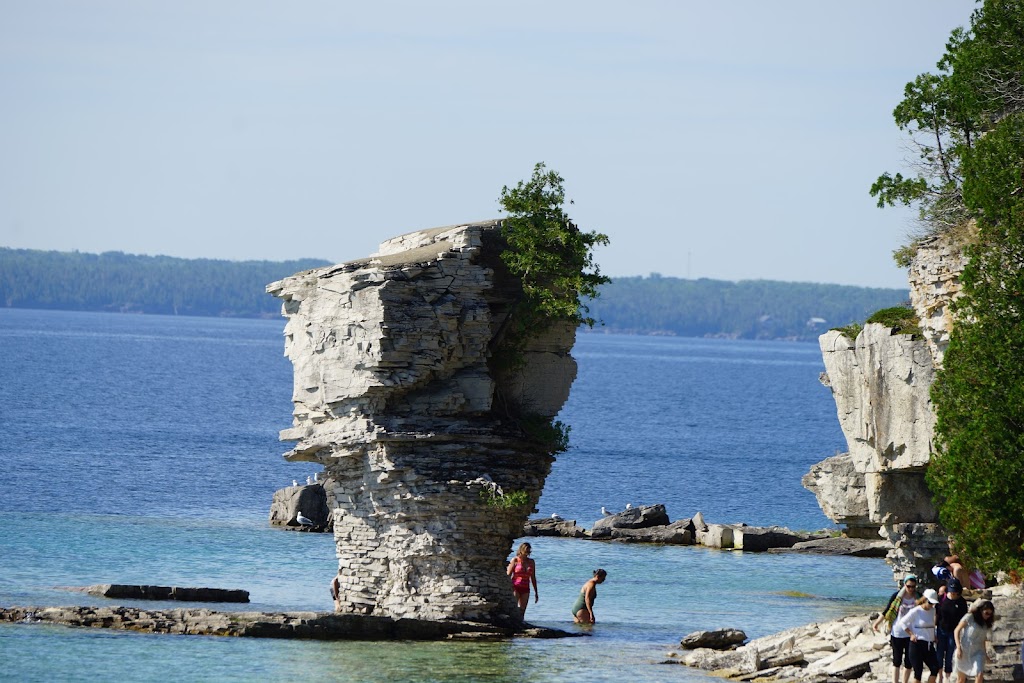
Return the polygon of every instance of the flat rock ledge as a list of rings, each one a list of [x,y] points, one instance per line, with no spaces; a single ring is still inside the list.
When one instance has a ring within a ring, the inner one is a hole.
[[[0,622],[31,624],[46,623],[80,627],[105,628],[165,634],[331,640],[501,640],[513,637],[546,638],[562,638],[589,635],[524,624],[520,629],[466,621],[402,619],[324,612],[226,612],[203,609],[152,610],[125,606],[108,607],[71,606],[49,607],[13,607],[0,608]]]
[[[681,664],[708,671],[718,677],[739,681],[822,683],[842,680],[891,681],[893,676],[888,638],[871,630],[871,625],[879,613],[875,612],[843,617],[835,620],[805,625],[753,640],[743,645],[726,650],[704,647],[690,649],[692,642],[706,642],[721,647],[713,636],[738,632],[733,629],[691,634],[681,641],[682,650],[669,652],[664,664]],[[985,681],[1022,681],[1024,677],[1020,661],[1022,640],[1024,636],[1024,598],[1019,587],[1003,586],[985,592],[995,603],[997,618],[991,641],[995,656],[985,673]]]
[[[84,587],[72,587],[68,589],[104,597],[119,599],[168,600],[195,602],[216,602],[249,603],[249,592],[244,590],[197,587],[186,587],[143,585],[109,584],[98,584]]]
[[[840,537],[831,537],[800,542],[788,548],[772,548],[767,552],[776,553],[794,553],[832,555],[841,555],[859,557],[885,558],[891,546],[887,541]]]
[[[663,504],[632,507],[617,513],[608,513],[594,523],[590,531],[578,525],[575,520],[564,520],[556,515],[551,518],[530,519],[525,522],[522,536],[557,536],[589,540],[676,545],[700,545],[711,548],[760,552],[804,544],[809,541],[825,540],[829,532],[798,532],[781,526],[755,527],[743,523],[731,524],[706,523],[700,511],[690,518],[671,521]],[[814,551],[823,554],[851,554],[848,547],[833,544]],[[863,546],[855,544],[858,549]]]

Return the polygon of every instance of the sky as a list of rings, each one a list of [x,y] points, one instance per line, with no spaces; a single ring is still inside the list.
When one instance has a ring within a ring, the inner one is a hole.
[[[952,28],[967,25],[975,3],[968,0],[768,0],[690,1],[521,0],[517,2],[282,0],[0,0],[0,247],[241,260],[323,259],[337,263],[371,255],[382,240],[414,230],[500,217],[500,188],[528,178],[538,161],[564,176],[570,215],[582,229],[606,233],[611,243],[595,252],[603,274],[728,279],[761,279],[907,288],[906,274],[890,257],[916,226],[912,209],[878,209],[867,190],[880,172],[908,171],[906,140],[890,116],[912,77],[934,69]]]

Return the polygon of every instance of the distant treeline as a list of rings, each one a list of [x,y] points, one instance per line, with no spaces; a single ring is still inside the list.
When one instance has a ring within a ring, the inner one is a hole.
[[[812,340],[828,329],[862,321],[877,310],[903,304],[908,300],[909,290],[872,288],[839,285],[756,280],[735,282],[705,279],[691,280],[653,275],[649,277],[620,277],[601,289],[601,296],[590,304],[592,316],[604,322],[604,327],[596,326],[593,330],[643,334],[664,334],[692,337],[718,336],[747,339],[785,339]]]
[[[280,313],[280,302],[264,292],[266,284],[304,270],[331,264],[327,261],[311,259],[281,262],[216,260],[130,255],[119,252],[95,254],[0,248],[0,304],[5,307],[206,316],[271,317]],[[603,322],[595,331],[686,336],[715,336],[752,339],[814,339],[827,329],[862,321],[875,311],[906,302],[907,290],[757,280],[736,282],[703,279],[689,280],[653,275],[649,277],[622,277],[600,288],[601,296],[589,304],[594,317]]]
[[[280,302],[264,292],[267,284],[297,272],[331,264],[327,261],[310,259],[278,262],[262,261],[235,261],[132,255],[116,252],[97,254],[0,248],[0,304],[5,307],[204,316],[261,317],[280,315]]]

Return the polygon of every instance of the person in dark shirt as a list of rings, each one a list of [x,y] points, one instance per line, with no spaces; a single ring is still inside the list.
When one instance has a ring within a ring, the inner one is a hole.
[[[944,598],[937,607],[936,653],[947,683],[953,683],[953,658],[956,648],[954,637],[954,630],[962,618],[968,611],[968,604],[962,595],[962,583],[955,578],[951,578],[948,583]]]

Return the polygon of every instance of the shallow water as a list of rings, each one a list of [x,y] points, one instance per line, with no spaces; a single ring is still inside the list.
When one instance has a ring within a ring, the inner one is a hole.
[[[60,588],[110,582],[242,588],[251,592],[250,605],[201,605],[232,610],[330,610],[327,584],[335,569],[333,540],[325,535],[283,532],[266,525],[272,491],[313,473],[310,464],[283,462],[277,431],[290,425],[291,368],[282,355],[281,322],[0,310],[0,458],[0,605],[105,604],[109,601]],[[530,605],[526,618],[542,625],[573,629],[568,610],[580,586],[599,565],[610,572],[596,603],[597,624],[584,639],[495,643],[337,643],[151,635],[21,624],[0,626],[0,680],[254,680],[463,681],[704,680],[700,672],[659,663],[682,635],[697,629],[738,626],[754,637],[807,622],[873,608],[891,592],[891,575],[882,560],[769,554],[533,538],[541,601]],[[674,519],[701,510],[710,521],[784,524],[809,530],[829,524],[798,480],[810,465],[843,447],[831,398],[816,380],[822,364],[815,345],[582,335],[575,351],[580,374],[561,419],[572,425],[572,448],[555,462],[538,514],[558,513],[589,527],[601,508],[663,501]],[[188,603],[136,603],[144,607],[179,607]]]

